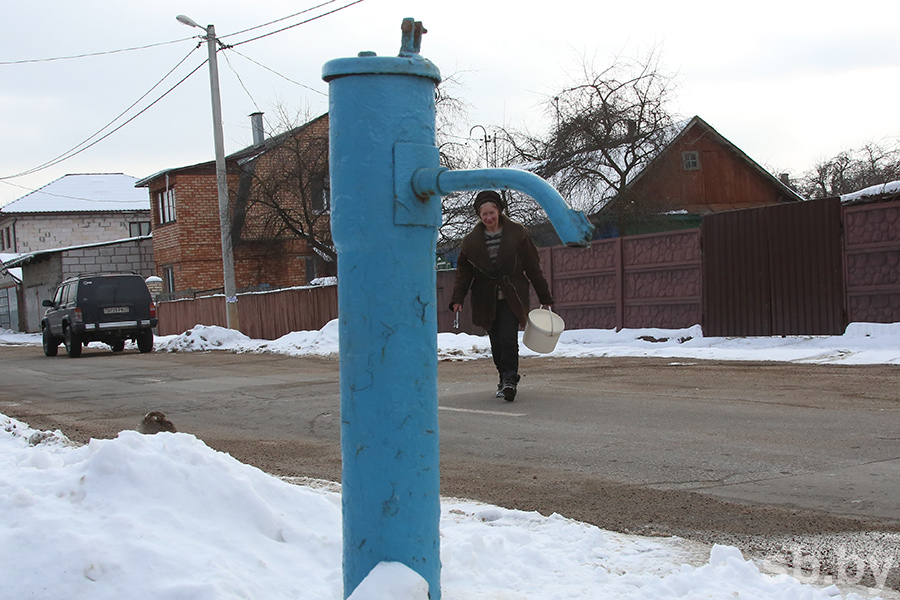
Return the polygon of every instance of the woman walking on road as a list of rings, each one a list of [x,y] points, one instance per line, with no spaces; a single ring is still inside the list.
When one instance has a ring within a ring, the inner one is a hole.
[[[472,291],[472,322],[488,331],[493,359],[499,374],[499,381],[496,396],[511,401],[515,399],[519,378],[518,329],[526,324],[529,307],[529,282],[533,286],[542,306],[552,306],[553,300],[548,284],[541,269],[537,250],[524,226],[503,215],[506,204],[498,192],[486,190],[478,193],[474,201],[474,210],[480,221],[464,238],[461,244],[456,276],[450,307],[450,311],[459,312],[468,291]]]

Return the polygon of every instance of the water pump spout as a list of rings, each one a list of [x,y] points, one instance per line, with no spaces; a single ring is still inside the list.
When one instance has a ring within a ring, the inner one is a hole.
[[[413,191],[420,200],[426,200],[435,195],[446,195],[453,192],[489,189],[501,190],[508,189],[516,190],[528,195],[538,202],[547,214],[562,242],[569,246],[586,246],[590,244],[594,227],[585,216],[583,212],[571,209],[555,188],[542,178],[530,172],[515,169],[501,168],[466,170],[449,170],[445,168],[420,168],[413,173],[412,180]]]

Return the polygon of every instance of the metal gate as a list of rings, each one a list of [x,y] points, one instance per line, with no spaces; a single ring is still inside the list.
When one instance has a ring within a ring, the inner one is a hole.
[[[842,265],[841,210],[839,198],[832,198],[707,215],[702,219],[701,242],[703,277],[703,333],[708,336],[841,335],[846,327]]]

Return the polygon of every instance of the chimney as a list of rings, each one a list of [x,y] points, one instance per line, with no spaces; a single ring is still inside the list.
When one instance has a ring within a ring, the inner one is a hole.
[[[787,173],[781,173],[779,176],[780,181],[786,186],[790,187],[791,185],[790,179],[790,175]]]
[[[263,120],[263,112],[255,112],[250,115],[253,140],[253,146],[262,144],[265,139]]]

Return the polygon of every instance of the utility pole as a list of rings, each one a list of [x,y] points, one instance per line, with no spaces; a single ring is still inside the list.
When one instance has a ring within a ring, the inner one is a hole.
[[[204,28],[185,15],[178,15],[175,19],[184,24],[205,30],[206,36],[202,38],[207,41],[209,57],[209,67],[214,139],[217,187],[224,281],[224,291],[226,302],[226,325],[228,329],[240,330],[238,313],[230,216],[228,210],[228,191],[220,94],[217,60],[217,47],[219,43],[215,33],[215,26],[211,24]]]

